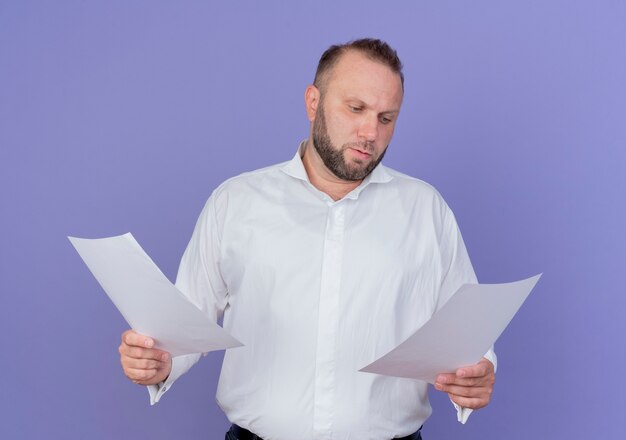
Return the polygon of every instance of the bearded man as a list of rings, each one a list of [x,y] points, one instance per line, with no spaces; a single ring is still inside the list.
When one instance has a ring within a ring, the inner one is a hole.
[[[233,177],[218,187],[209,198],[182,259],[176,285],[196,306],[216,320],[223,318],[223,327],[246,346],[225,351],[216,400],[233,425],[225,439],[307,440],[318,439],[421,439],[420,428],[431,413],[426,382],[359,372],[360,368],[397,346],[432,316],[462,284],[477,282],[453,214],[437,191],[426,183],[380,164],[391,140],[402,103],[404,82],[401,63],[395,51],[381,40],[363,39],[330,47],[320,59],[314,82],[305,90],[305,103],[311,132],[290,161]],[[170,354],[153,348],[155,340],[129,330],[122,335],[120,350],[124,373],[134,382],[148,386],[153,404],[158,401],[177,379],[199,360],[200,354],[171,358]],[[438,376],[435,388],[449,394],[461,419],[489,402],[495,379],[495,355],[491,349],[480,363]]]

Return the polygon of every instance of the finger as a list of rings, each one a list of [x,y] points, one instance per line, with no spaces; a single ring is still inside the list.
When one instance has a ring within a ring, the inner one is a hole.
[[[453,383],[456,381],[457,377],[455,373],[441,373],[443,374],[439,374],[436,378],[436,383],[446,384],[447,383]]]
[[[127,377],[132,380],[138,383],[149,381],[155,377],[157,373],[157,369],[142,369],[128,368],[124,370]]]
[[[474,386],[468,387],[456,385],[444,385],[436,384],[435,387],[437,390],[461,397],[472,398],[484,398],[490,395],[489,386]]]
[[[130,346],[135,346],[139,347],[152,348],[154,345],[154,340],[147,336],[137,333],[132,330],[128,330],[122,334],[122,342]]]
[[[488,373],[488,369],[485,365],[477,364],[477,365],[459,368],[456,372],[456,376],[460,378],[466,378],[471,377],[469,378],[483,377]]]
[[[442,391],[448,391],[450,386],[455,386],[475,388],[493,388],[496,380],[495,375],[492,373],[482,377],[471,377],[465,378],[454,376],[447,376],[439,378],[434,384],[436,389]]]
[[[483,359],[478,363],[474,365],[462,367],[456,370],[456,377],[468,378],[466,377],[483,377],[493,372],[493,365],[487,360]]]
[[[475,409],[483,408],[489,403],[489,399],[481,398],[471,398],[465,397],[449,394],[450,399],[455,403],[464,408]]]
[[[489,376],[481,377],[477,378],[473,377],[465,378],[454,376],[450,377],[446,377],[444,381],[436,381],[435,386],[438,390],[437,385],[447,386],[450,385],[454,385],[466,387],[474,387],[483,386],[489,384],[493,384],[493,381],[491,381]]]
[[[141,359],[127,358],[122,362],[124,367],[127,368],[147,370],[158,369],[162,369],[167,367],[166,363],[150,359]]]
[[[123,357],[127,357],[137,359],[152,359],[160,361],[168,361],[170,357],[168,352],[156,349],[148,349],[139,347],[131,346],[125,345],[127,346],[120,346],[119,352]]]
[[[476,386],[486,382],[492,381],[493,375],[489,375],[477,377],[460,377],[455,374],[439,374],[436,379],[435,384],[454,384],[464,386]]]

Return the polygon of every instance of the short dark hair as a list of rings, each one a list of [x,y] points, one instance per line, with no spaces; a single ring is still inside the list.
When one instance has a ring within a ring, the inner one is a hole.
[[[330,46],[322,55],[319,61],[314,80],[314,84],[318,89],[322,89],[329,73],[344,53],[348,51],[359,51],[372,60],[379,62],[385,65],[400,76],[402,87],[404,87],[404,76],[402,70],[403,66],[395,50],[382,40],[369,38],[364,38],[350,41],[344,44]]]

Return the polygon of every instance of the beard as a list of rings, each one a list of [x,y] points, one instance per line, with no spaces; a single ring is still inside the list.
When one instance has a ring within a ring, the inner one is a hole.
[[[370,174],[382,160],[388,147],[378,156],[373,155],[374,149],[370,142],[362,142],[346,143],[340,148],[336,148],[333,144],[328,134],[325,117],[324,108],[321,100],[316,112],[316,117],[312,135],[313,145],[327,169],[339,179],[347,181],[358,181],[362,180]],[[356,148],[368,152],[372,152],[372,156],[368,162],[359,159],[355,159],[348,163],[345,158],[344,153],[348,148]]]

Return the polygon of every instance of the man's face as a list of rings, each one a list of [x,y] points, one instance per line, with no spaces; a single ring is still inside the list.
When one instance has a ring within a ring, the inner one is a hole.
[[[369,59],[359,52],[351,51],[343,55],[331,71],[322,88],[322,95],[316,110],[312,133],[313,144],[325,167],[334,175],[340,179],[348,181],[359,181],[366,177],[382,159],[391,139],[402,100],[402,87],[399,75],[383,64]]]

